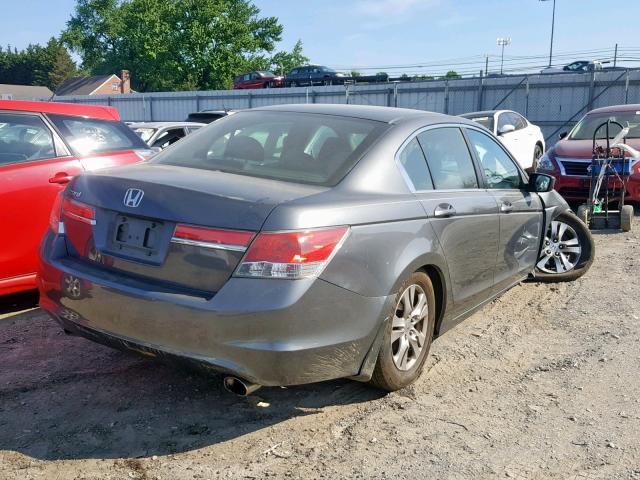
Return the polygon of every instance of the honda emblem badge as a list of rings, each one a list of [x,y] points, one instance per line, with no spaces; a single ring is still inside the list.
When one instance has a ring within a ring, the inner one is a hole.
[[[134,188],[130,188],[126,191],[123,202],[125,206],[135,208],[139,206],[144,195],[144,190]]]

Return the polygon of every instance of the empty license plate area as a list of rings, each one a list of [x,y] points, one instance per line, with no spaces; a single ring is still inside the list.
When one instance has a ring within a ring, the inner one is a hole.
[[[162,243],[162,238],[164,230],[164,223],[156,221],[148,220],[132,217],[118,215],[115,220],[115,225],[113,231],[112,241],[114,249],[123,254],[147,257],[153,257],[157,255]]]

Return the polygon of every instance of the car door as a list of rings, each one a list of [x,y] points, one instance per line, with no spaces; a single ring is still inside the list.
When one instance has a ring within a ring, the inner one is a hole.
[[[528,191],[523,173],[501,145],[481,130],[467,127],[465,131],[482,171],[488,191],[495,199],[500,210],[499,221],[500,232],[498,254],[494,273],[495,293],[500,292],[526,277],[534,267],[537,260],[542,233],[543,215],[542,202],[537,194]]]
[[[261,86],[261,81],[260,77],[257,73],[253,72],[248,75],[249,77],[247,85],[247,88],[252,89],[260,88]]]
[[[38,114],[14,112],[0,112],[0,200],[0,205],[4,206],[0,211],[0,223],[5,231],[0,237],[0,294],[22,289],[21,286],[35,286],[35,273],[37,269],[37,252],[39,243],[47,228],[51,207],[58,192],[65,188],[70,179],[83,170],[81,163],[76,157],[70,156],[65,146],[42,117]]]
[[[461,131],[457,126],[425,129],[408,142],[398,157],[398,161],[412,182],[415,193],[418,197],[441,244],[448,266],[454,305],[451,318],[459,316],[483,302],[491,295],[493,284],[493,274],[498,245],[499,225],[497,204],[495,198],[481,187],[469,148]]]

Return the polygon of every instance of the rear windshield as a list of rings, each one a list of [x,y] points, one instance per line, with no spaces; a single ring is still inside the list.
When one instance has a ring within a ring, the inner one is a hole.
[[[156,131],[157,130],[153,128],[149,128],[141,127],[139,128],[135,128],[134,131],[144,142],[148,142]]]
[[[332,186],[338,183],[355,164],[369,145],[376,140],[387,127],[385,123],[367,120],[327,115],[285,112],[245,111],[226,117],[191,135],[171,148],[154,157],[153,163],[167,164],[207,170],[214,170],[250,176],[325,186]]]
[[[609,119],[617,122],[621,124],[625,127],[629,127],[629,132],[626,138],[640,138],[640,111],[630,111],[628,112],[608,113],[587,115],[576,125],[569,135],[569,139],[574,140],[591,140],[596,129],[603,123]],[[614,124],[609,126],[609,132],[610,138],[615,137],[620,131],[620,127]],[[604,139],[606,136],[606,127],[603,126],[598,132],[597,139]]]
[[[486,116],[466,117],[465,117],[481,125],[486,128],[492,132],[493,132],[494,123],[494,119],[493,116],[488,116],[484,115]]]
[[[109,152],[144,148],[148,148],[141,138],[122,122],[93,119],[75,116],[49,114],[48,116],[68,143],[76,155],[84,156],[97,153]]]

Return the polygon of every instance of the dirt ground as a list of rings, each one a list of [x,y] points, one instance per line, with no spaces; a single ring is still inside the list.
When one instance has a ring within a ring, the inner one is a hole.
[[[80,338],[66,336],[40,311],[33,308],[33,296],[6,298],[0,314],[0,478],[93,479],[324,478],[551,479],[640,479],[640,234],[603,232],[596,234],[597,258],[590,272],[576,283],[549,285],[523,282],[433,344],[428,370],[410,389],[386,395],[358,382],[338,381],[292,388],[266,388],[243,400],[223,391],[220,377],[208,377],[115,351]]]

